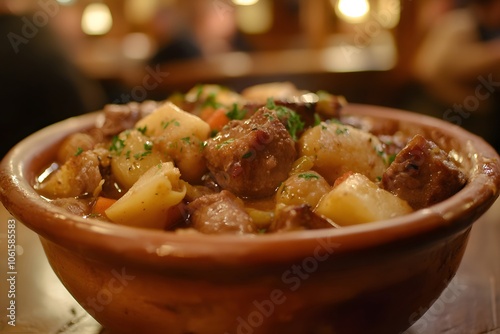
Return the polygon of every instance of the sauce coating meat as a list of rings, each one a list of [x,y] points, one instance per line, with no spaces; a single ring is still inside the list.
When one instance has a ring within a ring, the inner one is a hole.
[[[385,172],[382,178],[382,187],[399,197],[407,201],[410,206],[416,210],[435,204],[451,196],[460,190],[466,184],[466,177],[448,157],[449,156],[434,143],[427,140],[421,135],[417,135],[408,142],[408,143],[396,156],[394,161]]]
[[[287,178],[297,154],[294,141],[278,117],[276,112],[264,107],[258,110],[249,120],[233,120],[213,138],[208,140],[204,153],[208,168],[221,188],[229,190],[238,196],[249,198],[262,198],[272,195],[283,181]]]
[[[118,224],[186,233],[221,234],[262,234],[342,227],[393,218],[433,205],[454,195],[468,182],[457,161],[431,141],[419,135],[408,138],[394,121],[378,125],[377,120],[341,114],[345,99],[322,91],[316,93],[300,90],[290,83],[272,83],[251,87],[239,93],[217,85],[198,85],[185,94],[177,94],[162,102],[151,101],[107,106],[94,128],[70,135],[61,145],[50,167],[41,173],[35,186],[41,195],[71,213]]]

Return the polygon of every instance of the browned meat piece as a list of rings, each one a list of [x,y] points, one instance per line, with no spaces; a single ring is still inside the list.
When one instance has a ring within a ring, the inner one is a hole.
[[[221,188],[229,190],[238,196],[249,198],[260,198],[272,195],[281,182],[287,178],[297,155],[294,142],[284,125],[280,121],[275,112],[266,108],[262,108],[246,121],[232,121],[215,137],[208,140],[204,153],[208,168]]]
[[[50,175],[44,182],[39,185],[37,190],[43,195],[53,199],[57,198],[74,197],[88,194],[92,194],[99,185],[102,179],[100,171],[100,165],[98,157],[96,153],[92,151],[85,151],[80,154],[72,157],[59,169]]]
[[[416,210],[435,204],[453,195],[461,189],[466,183],[466,177],[445,152],[438,147],[435,143],[426,139],[420,135],[416,135],[396,157],[394,161],[385,172],[382,178],[382,187],[408,202],[411,207]]]
[[[285,107],[294,111],[297,113],[304,124],[304,129],[315,125],[316,121],[315,117],[318,116],[323,120],[334,118],[340,118],[342,108],[347,104],[345,97],[333,95],[323,92],[318,92],[317,96],[318,100],[313,102],[305,102],[300,95],[298,96],[292,96],[287,100],[280,100],[278,99],[273,101],[274,105],[280,107]],[[253,102],[249,102],[242,107],[247,119],[259,109],[267,105],[265,105]]]
[[[245,211],[243,205],[232,193],[223,190],[219,193],[206,195],[199,198],[190,203],[187,207],[188,212],[192,214],[190,218],[192,227],[202,233],[209,234],[228,233],[239,234],[254,233],[255,229],[253,222],[249,215]]]
[[[106,105],[104,109],[105,120],[100,128],[105,136],[111,136],[116,135],[125,130],[132,128],[137,121],[154,111],[162,103],[154,101],[145,101],[141,103],[133,102],[123,105],[113,104]]]
[[[267,232],[282,232],[298,230],[306,230],[315,229],[332,228],[336,227],[326,219],[315,214],[308,205],[304,204],[303,205],[289,206],[280,211],[276,218]]]

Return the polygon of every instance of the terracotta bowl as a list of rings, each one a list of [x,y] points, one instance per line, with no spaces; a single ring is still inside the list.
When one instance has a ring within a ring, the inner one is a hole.
[[[120,226],[71,215],[41,198],[32,188],[37,174],[54,159],[57,146],[66,135],[93,125],[99,113],[72,118],[44,129],[22,141],[3,159],[0,172],[0,200],[14,216],[38,234],[52,268],[69,291],[95,319],[112,332],[129,333],[397,333],[411,326],[420,316],[419,310],[428,308],[452,279],[463,257],[472,223],[489,208],[498,196],[500,185],[500,163],[498,154],[480,138],[441,120],[396,110],[370,106],[350,105],[345,110],[346,114],[373,116],[381,122],[390,122],[409,134],[420,133],[460,157],[470,181],[465,188],[452,197],[434,206],[394,219],[338,229],[309,231],[247,237],[235,236],[177,235],[173,233]]]

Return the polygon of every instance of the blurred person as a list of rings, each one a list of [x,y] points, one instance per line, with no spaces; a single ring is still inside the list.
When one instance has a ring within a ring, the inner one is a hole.
[[[424,88],[425,94],[415,99],[419,106],[413,104],[413,108],[462,126],[486,139],[500,151],[500,132],[498,128],[500,124],[500,0],[467,0],[465,4],[446,13],[432,26],[417,52],[414,64],[414,75]]]
[[[4,1],[0,0],[0,34],[2,38],[0,44],[0,99],[1,103],[0,160],[6,154],[11,147],[28,135],[44,127],[61,120],[100,108],[104,103],[104,96],[99,85],[83,76],[74,65],[70,62],[58,41],[57,35],[50,30],[50,23],[51,15],[64,15],[59,12],[55,1],[51,2],[50,7],[40,7],[35,9],[41,12],[33,12],[20,16],[10,13]],[[36,21],[35,17],[48,19],[46,21]],[[48,14],[49,9],[54,12]]]
[[[157,26],[169,31],[160,31],[159,33],[164,34],[164,44],[152,58],[150,64],[159,64],[174,61],[199,58],[232,51],[247,51],[251,49],[237,28],[235,14],[236,9],[228,3],[217,2],[202,0],[184,0],[161,10],[157,17]]]

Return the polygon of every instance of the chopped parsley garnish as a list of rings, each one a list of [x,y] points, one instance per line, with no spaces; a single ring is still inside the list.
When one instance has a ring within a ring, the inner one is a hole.
[[[319,176],[317,174],[313,173],[302,173],[297,176],[300,178],[302,178],[306,180],[319,179]]]
[[[237,103],[234,103],[232,109],[228,112],[226,114],[227,117],[232,120],[240,120],[244,119],[247,113],[247,110],[239,108]]]
[[[76,152],[75,152],[74,156],[78,156],[82,153],[83,153],[84,150],[80,147],[78,147]]]
[[[216,109],[222,106],[216,99],[216,94],[214,93],[210,93],[205,100],[202,105],[202,107],[211,107],[215,109]]]
[[[205,85],[200,84],[196,86],[196,100],[199,100],[203,92],[204,86]]]
[[[220,149],[225,146],[231,144],[233,142],[234,142],[235,139],[229,139],[225,141],[217,145],[216,144],[216,149]]]
[[[202,141],[204,142],[200,142],[200,152],[202,152],[208,144],[207,141]]]
[[[143,127],[137,128],[138,131],[144,135],[145,135],[147,130],[147,126],[145,126]]]
[[[146,152],[151,152],[153,147],[153,143],[150,141],[148,141],[144,144],[144,148]]]
[[[392,154],[388,156],[388,165],[391,165],[394,161],[396,157],[396,154]]]
[[[175,119],[168,121],[161,121],[163,122],[161,124],[164,130],[166,128],[171,124],[175,126],[180,126],[180,123]]]
[[[338,127],[336,130],[336,134],[339,135],[348,134],[349,131],[348,128],[344,128]]]
[[[192,139],[188,136],[189,137],[184,137],[180,139],[187,144],[190,144],[191,140]]]
[[[116,152],[116,154],[120,155],[125,146],[125,140],[120,139],[118,136],[113,136],[111,145],[109,149],[109,151],[114,152]]]
[[[253,156],[253,152],[251,151],[249,151],[245,153],[242,157],[243,159],[247,159]]]
[[[320,116],[318,115],[320,114],[314,113],[314,126],[316,126],[320,124],[321,124],[322,121]]]
[[[273,98],[268,98],[266,105],[268,109],[276,111],[278,118],[282,121],[286,121],[285,126],[290,134],[292,136],[293,140],[297,140],[297,133],[304,129],[304,124],[301,119],[298,113],[291,109],[284,106],[277,106],[275,103]]]

